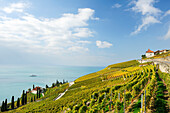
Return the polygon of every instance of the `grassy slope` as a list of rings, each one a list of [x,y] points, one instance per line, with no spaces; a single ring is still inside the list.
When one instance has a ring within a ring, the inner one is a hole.
[[[108,74],[109,73],[113,73],[127,67],[134,66],[138,65],[138,62],[135,60],[131,61],[115,64],[109,66],[102,70],[92,74],[86,75],[75,80],[76,83],[72,86],[70,87],[68,92],[60,99],[56,101],[53,101],[54,98],[58,96],[58,94],[64,91],[65,87],[63,88],[57,89],[59,88],[51,88],[51,92],[49,88],[45,94],[45,97],[41,98],[39,98],[43,100],[40,102],[36,102],[30,103],[19,108],[14,110],[8,111],[9,112],[28,112],[32,111],[39,112],[46,111],[46,112],[50,110],[51,111],[56,111],[60,112],[61,111],[63,106],[70,106],[73,104],[79,103],[81,101],[78,99],[85,99],[89,100],[90,98],[90,96],[93,92],[98,91],[103,88],[109,87],[113,86],[117,84],[121,84],[122,83],[122,79],[106,81],[102,82],[102,77]],[[124,82],[128,82],[128,78],[127,80]],[[57,91],[55,90],[58,89]]]
[[[75,84],[70,87],[69,88],[69,89],[63,97],[56,101],[53,101],[55,97],[57,97],[59,93],[64,92],[64,91],[68,86],[68,84],[66,84],[60,87],[57,87],[49,89],[48,90],[45,94],[45,97],[41,98],[39,98],[43,100],[40,102],[36,102],[30,103],[19,108],[14,110],[8,111],[9,112],[16,112],[20,113],[31,112],[60,112],[68,108],[73,108],[73,106],[77,105],[81,105],[83,100],[90,101],[91,99],[91,95],[95,92],[101,92],[102,90],[106,91],[108,87],[109,88],[116,88],[113,86],[121,86],[120,91],[123,91],[124,87],[121,87],[125,84],[133,83],[133,82],[135,79],[136,81],[135,76],[131,77],[126,77],[126,80],[124,81],[123,77],[120,77],[113,80],[112,79],[106,80],[102,78],[106,78],[106,76],[110,76],[114,78],[114,74],[125,74],[123,73],[128,72],[126,75],[130,74],[133,75],[133,71],[139,70],[142,69],[138,67],[139,63],[137,61],[133,60],[133,61],[126,62],[117,64],[111,65],[102,70],[92,74],[86,75],[75,80]],[[142,81],[144,79],[139,77],[138,76],[138,81]],[[94,104],[94,108],[92,107],[91,109],[95,109],[95,105]],[[98,107],[99,106],[101,105],[97,103]],[[107,109],[110,107],[106,106]],[[121,107],[121,111],[123,108],[124,107]],[[147,72],[147,71],[145,68],[144,70]],[[109,97],[107,101],[109,102]]]

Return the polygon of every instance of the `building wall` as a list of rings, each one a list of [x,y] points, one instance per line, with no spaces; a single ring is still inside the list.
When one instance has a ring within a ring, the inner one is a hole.
[[[37,94],[37,91],[36,90],[32,90],[31,93],[36,94]]]
[[[154,55],[154,53],[146,53],[146,57],[148,58],[149,57],[153,57]]]

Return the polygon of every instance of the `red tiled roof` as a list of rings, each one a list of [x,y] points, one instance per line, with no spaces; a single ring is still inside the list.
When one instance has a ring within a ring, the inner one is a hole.
[[[151,51],[149,48],[147,52],[146,50],[146,53],[154,53],[154,51]]]
[[[38,90],[36,89],[40,90],[40,87],[36,87],[32,90]]]

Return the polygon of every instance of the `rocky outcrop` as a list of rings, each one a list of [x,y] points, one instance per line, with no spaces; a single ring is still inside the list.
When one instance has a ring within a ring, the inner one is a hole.
[[[170,56],[167,56],[169,57],[155,59],[150,59],[142,60],[138,60],[140,64],[141,63],[151,62],[155,62],[153,63],[157,65],[158,64],[159,65],[159,69],[163,72],[168,73],[170,73]]]
[[[170,73],[170,61],[169,63],[165,61],[164,62],[162,61],[154,61],[154,64],[159,64],[159,68],[162,72],[169,73]]]

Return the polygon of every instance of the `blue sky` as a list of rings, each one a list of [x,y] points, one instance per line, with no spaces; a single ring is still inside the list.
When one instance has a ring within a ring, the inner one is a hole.
[[[91,66],[104,66],[123,61],[134,59],[139,59],[142,54],[144,54],[147,49],[155,50],[160,49],[170,49],[170,13],[169,0],[117,0],[42,0],[0,0],[0,50],[1,54],[0,57],[2,65],[68,65]]]

